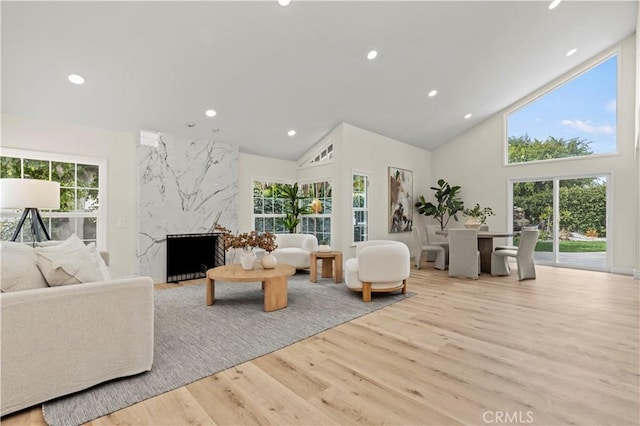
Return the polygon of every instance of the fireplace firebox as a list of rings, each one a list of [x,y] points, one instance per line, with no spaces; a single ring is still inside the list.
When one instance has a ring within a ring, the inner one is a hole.
[[[208,269],[225,264],[225,252],[222,238],[219,233],[198,233],[194,234],[175,234],[167,235],[166,242],[166,283],[172,283],[205,277]]]

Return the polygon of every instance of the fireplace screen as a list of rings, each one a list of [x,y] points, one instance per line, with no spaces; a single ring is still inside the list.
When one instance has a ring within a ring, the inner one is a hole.
[[[225,252],[222,239],[217,233],[201,233],[199,234],[181,234],[167,235],[166,244],[166,255],[167,263],[166,268],[167,274],[166,283],[188,280],[205,277],[208,269],[225,264]]]

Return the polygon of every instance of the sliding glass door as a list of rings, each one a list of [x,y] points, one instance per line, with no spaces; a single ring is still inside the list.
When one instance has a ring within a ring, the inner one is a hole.
[[[607,187],[608,175],[595,176],[551,178],[538,180],[513,180],[511,187],[511,195],[513,214],[511,226],[515,235],[513,243],[518,244],[518,235],[524,227],[535,226],[540,232],[535,255],[536,262],[540,264],[550,264],[585,269],[610,271],[607,253],[607,198],[608,194]]]

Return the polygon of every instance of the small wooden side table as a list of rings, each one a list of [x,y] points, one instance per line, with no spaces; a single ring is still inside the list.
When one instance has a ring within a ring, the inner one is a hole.
[[[334,277],[335,284],[343,281],[343,254],[339,251],[335,251],[321,252],[317,251],[310,254],[310,278],[311,282],[316,283],[317,281],[317,260],[322,259],[322,269],[321,276],[324,278],[329,278]]]

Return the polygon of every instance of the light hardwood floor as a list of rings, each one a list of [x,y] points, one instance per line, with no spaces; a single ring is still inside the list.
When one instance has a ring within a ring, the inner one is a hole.
[[[328,425],[333,424],[392,424],[419,425],[436,424],[637,425],[639,421],[639,282],[627,276],[541,266],[537,267],[538,279],[518,283],[516,270],[508,277],[491,277],[483,273],[480,280],[452,279],[426,262],[421,270],[413,269],[407,290],[416,296],[332,329],[275,352],[93,421],[91,425],[278,424]],[[1,419],[4,425],[44,425],[39,406]]]

